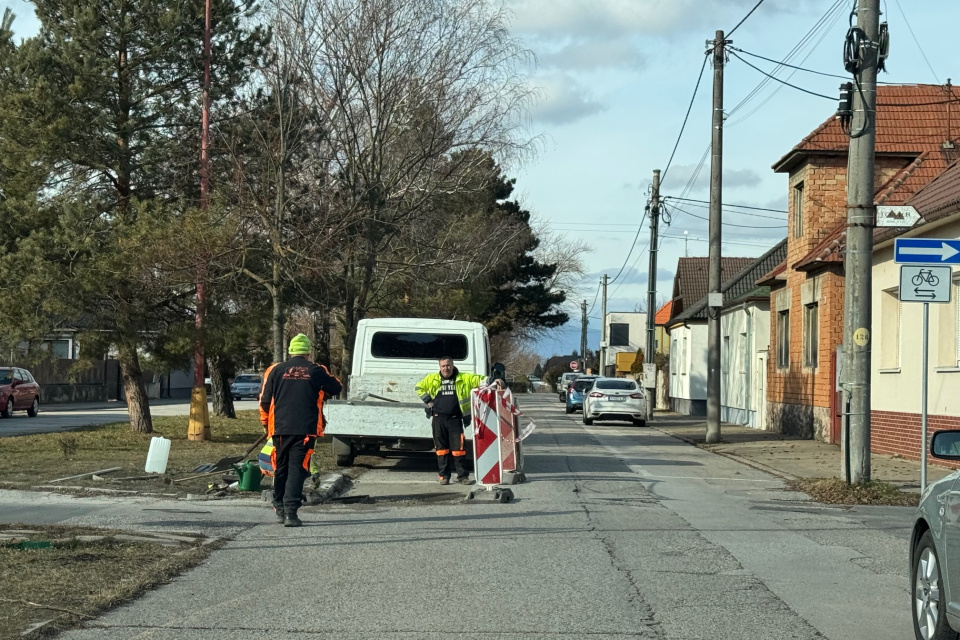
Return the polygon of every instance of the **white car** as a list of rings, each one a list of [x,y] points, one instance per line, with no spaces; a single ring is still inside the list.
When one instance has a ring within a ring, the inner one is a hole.
[[[604,377],[597,378],[589,392],[584,398],[583,413],[583,424],[590,425],[596,420],[619,420],[632,422],[635,426],[645,426],[646,409],[644,392],[634,380],[625,378],[613,378]]]

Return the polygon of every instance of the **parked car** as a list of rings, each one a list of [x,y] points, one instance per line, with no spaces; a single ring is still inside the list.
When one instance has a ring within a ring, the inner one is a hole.
[[[596,376],[587,376],[581,375],[574,379],[569,386],[566,394],[565,405],[565,413],[570,414],[583,409],[583,403],[585,395],[594,383],[597,378]]]
[[[254,398],[258,398],[259,396],[262,384],[262,376],[257,374],[241,374],[236,377],[231,384],[230,388],[230,392],[234,400],[239,400],[245,397]]]
[[[11,367],[0,367],[0,418],[10,418],[15,410],[25,410],[29,417],[35,417],[39,414],[41,388],[30,372],[23,368]]]
[[[610,378],[602,377],[596,379],[584,400],[583,411],[583,424],[590,425],[596,420],[621,420],[630,421],[637,426],[644,426],[646,412],[645,399],[643,391],[634,380],[626,378]]]
[[[960,476],[960,470],[955,472],[929,485],[922,495],[917,511],[911,539],[910,551],[912,618],[915,635],[918,640],[941,640],[956,639],[960,630],[960,520],[960,495],[955,488]],[[934,433],[930,443],[930,456],[955,462],[960,461],[960,430],[944,430]]]
[[[566,398],[566,392],[571,382],[581,374],[577,372],[564,372],[557,382],[557,393],[561,402],[565,402]]]

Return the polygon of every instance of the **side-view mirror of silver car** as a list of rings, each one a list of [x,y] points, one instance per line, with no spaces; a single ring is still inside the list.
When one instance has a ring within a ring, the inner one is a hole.
[[[930,448],[931,455],[936,458],[948,460],[960,460],[960,430],[943,430],[935,433],[931,441]]]

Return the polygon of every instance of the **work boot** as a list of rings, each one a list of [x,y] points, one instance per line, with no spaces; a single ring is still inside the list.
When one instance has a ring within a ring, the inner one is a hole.
[[[296,509],[285,509],[285,518],[283,523],[285,527],[299,527],[303,525],[302,521],[298,517]]]
[[[439,483],[442,485],[449,485],[450,481],[449,477],[439,476]]]
[[[285,510],[283,506],[274,506],[274,508],[278,524],[285,524]]]
[[[458,476],[457,481],[459,484],[464,485],[472,485],[474,481],[470,480],[469,475],[464,475],[462,476]]]

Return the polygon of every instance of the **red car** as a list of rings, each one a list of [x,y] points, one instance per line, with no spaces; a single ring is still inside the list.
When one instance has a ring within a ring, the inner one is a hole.
[[[40,387],[28,370],[12,367],[0,367],[0,418],[10,418],[14,410],[26,410],[29,417],[36,417],[39,411],[40,399]]]

